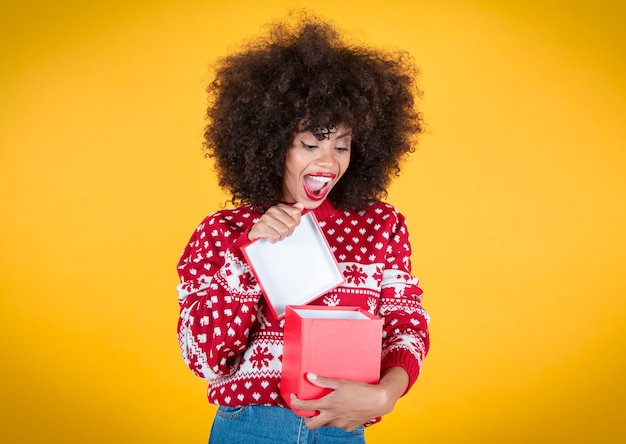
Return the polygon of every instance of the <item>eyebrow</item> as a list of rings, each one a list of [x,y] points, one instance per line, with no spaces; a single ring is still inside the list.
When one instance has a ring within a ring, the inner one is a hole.
[[[336,139],[345,138],[343,137],[351,136],[351,131],[347,131],[342,134],[337,136]]]

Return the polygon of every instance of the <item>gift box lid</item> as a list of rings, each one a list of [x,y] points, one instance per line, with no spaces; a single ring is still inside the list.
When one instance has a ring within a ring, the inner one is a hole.
[[[292,234],[283,240],[273,244],[263,238],[254,240],[242,247],[242,251],[268,302],[269,306],[276,318],[282,318],[285,314],[286,306],[306,304],[346,281],[344,277],[314,214],[308,212],[302,216],[301,221]]]

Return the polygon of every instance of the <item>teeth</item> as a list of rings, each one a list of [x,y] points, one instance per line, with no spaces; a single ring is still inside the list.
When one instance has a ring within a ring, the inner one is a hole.
[[[327,175],[318,174],[312,175],[306,175],[304,178],[304,185],[309,192],[317,196],[329,185],[333,178]]]
[[[331,181],[332,180],[330,177],[318,176],[307,176],[311,179],[322,183],[327,183]]]

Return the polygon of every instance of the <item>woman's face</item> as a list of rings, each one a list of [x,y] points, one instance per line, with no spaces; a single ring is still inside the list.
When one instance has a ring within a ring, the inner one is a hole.
[[[340,125],[336,127],[322,128],[313,132],[308,131],[296,133],[291,146],[287,149],[283,176],[281,200],[285,202],[302,203],[306,209],[315,209],[325,200],[329,193],[345,172],[348,167],[350,160],[351,132],[344,126]]]

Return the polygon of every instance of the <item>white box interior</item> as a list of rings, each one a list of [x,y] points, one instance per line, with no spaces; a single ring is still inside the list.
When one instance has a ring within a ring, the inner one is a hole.
[[[313,319],[360,319],[369,320],[371,319],[361,312],[357,311],[349,310],[320,310],[297,309],[293,310],[302,318]]]

